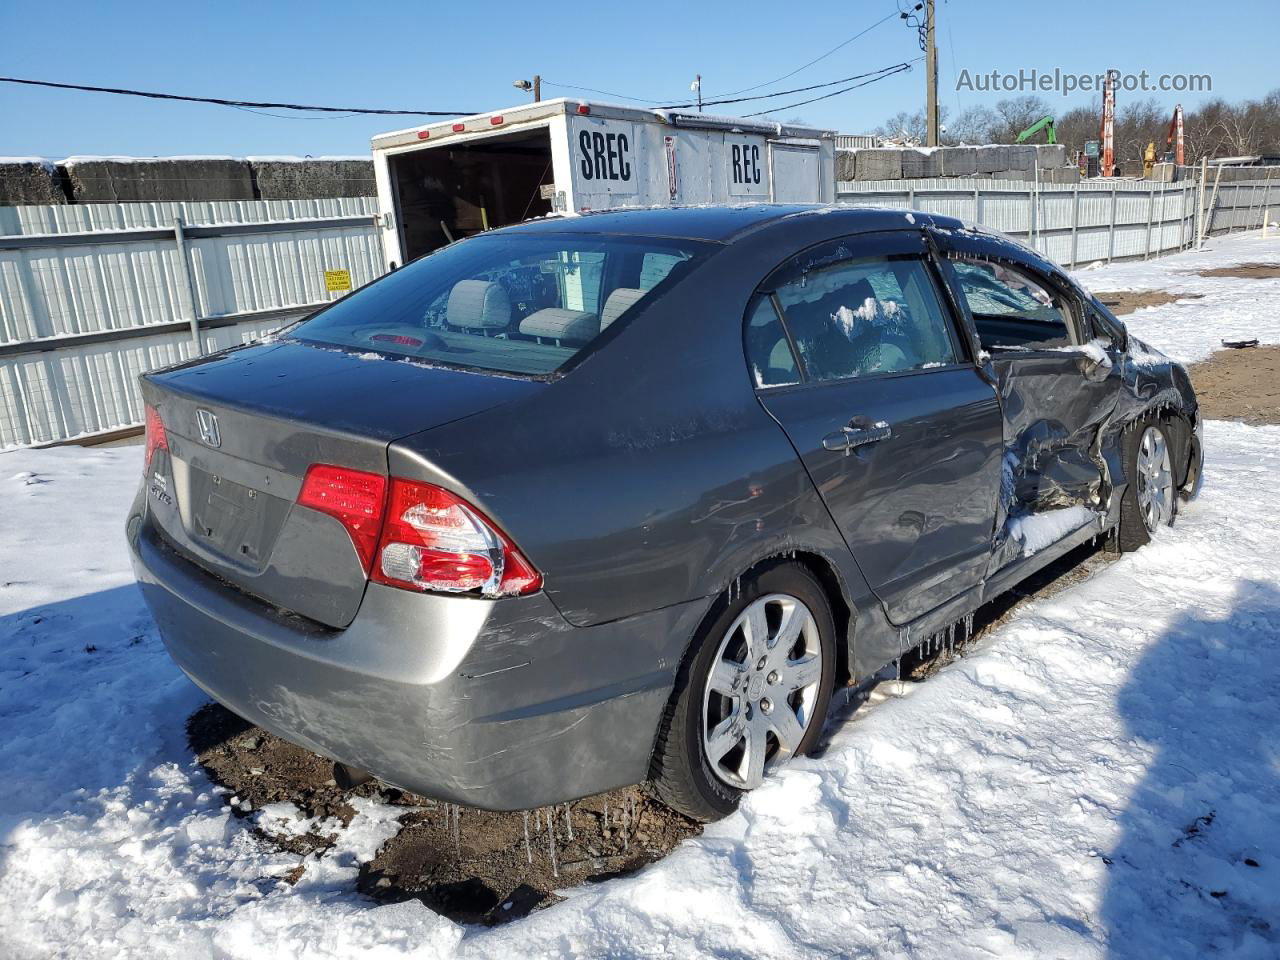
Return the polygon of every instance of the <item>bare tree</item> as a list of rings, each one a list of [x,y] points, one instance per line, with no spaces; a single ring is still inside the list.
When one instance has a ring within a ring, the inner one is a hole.
[[[1022,131],[1043,117],[1052,113],[1051,106],[1041,97],[1032,94],[999,100],[994,108],[1000,119],[1000,125],[994,131],[996,142],[1012,143]]]
[[[947,128],[942,139],[945,144],[985,144],[991,142],[995,132],[1001,122],[999,115],[992,109],[984,105],[975,105],[965,109],[958,114],[954,121],[946,124]]]

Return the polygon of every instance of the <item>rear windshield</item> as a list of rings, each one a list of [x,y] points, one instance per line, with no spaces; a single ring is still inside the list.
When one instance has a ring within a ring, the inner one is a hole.
[[[346,298],[288,331],[288,337],[359,350],[425,359],[447,365],[537,376],[559,370],[646,296],[677,281],[714,248],[711,244],[638,237],[516,236],[501,234],[471,238],[410,264]]]

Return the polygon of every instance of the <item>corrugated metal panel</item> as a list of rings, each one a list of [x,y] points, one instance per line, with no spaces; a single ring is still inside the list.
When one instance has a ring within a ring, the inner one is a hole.
[[[142,421],[136,378],[142,372],[192,357],[194,345],[188,325],[196,316],[205,320],[271,311],[270,316],[201,330],[205,352],[227,347],[287,323],[344,294],[326,291],[324,271],[347,269],[356,288],[377,278],[383,264],[374,198],[302,200],[108,204],[0,208],[0,237],[23,237],[0,251],[0,401],[0,448],[54,441],[136,425]],[[144,229],[165,231],[137,237],[106,235],[107,243],[87,234]],[[185,265],[172,222],[182,218],[187,258]],[[57,338],[83,336],[102,342],[57,342]],[[226,227],[226,235],[203,235]],[[150,334],[146,327],[168,325]]]

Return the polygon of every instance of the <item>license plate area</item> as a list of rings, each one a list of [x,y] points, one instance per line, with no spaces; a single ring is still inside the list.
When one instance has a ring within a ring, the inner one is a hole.
[[[259,567],[269,556],[284,517],[283,502],[256,489],[236,482],[214,473],[193,469],[190,476],[191,494],[190,535],[198,544],[238,564]]]

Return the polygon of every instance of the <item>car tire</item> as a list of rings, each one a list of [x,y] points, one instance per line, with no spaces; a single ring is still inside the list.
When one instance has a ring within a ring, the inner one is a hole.
[[[778,563],[743,577],[699,629],[682,666],[658,734],[650,776],[655,793],[668,806],[698,821],[714,821],[734,812],[742,795],[774,764],[811,751],[822,733],[835,675],[835,626],[826,593],[813,575],[799,563]],[[753,645],[749,635],[763,627],[765,646]],[[742,739],[717,758],[710,755],[737,736]],[[791,639],[793,630],[795,639],[786,649],[780,649],[780,637]],[[721,693],[731,688],[739,693]]]
[[[1127,434],[1125,440],[1125,468],[1128,480],[1121,502],[1120,519],[1116,535],[1116,544],[1120,552],[1131,552],[1149,543],[1158,529],[1172,524],[1176,518],[1178,501],[1177,475],[1172,434],[1167,423],[1155,418],[1140,420]]]

